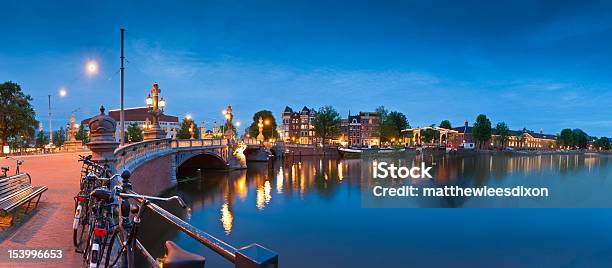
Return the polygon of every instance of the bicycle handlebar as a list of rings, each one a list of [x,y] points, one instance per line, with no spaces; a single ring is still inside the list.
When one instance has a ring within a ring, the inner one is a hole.
[[[166,198],[160,197],[151,196],[135,194],[123,193],[119,193],[120,196],[124,198],[136,198],[146,200],[164,201],[165,202],[175,199],[179,203],[182,208],[187,208],[187,207],[186,203],[182,200],[182,198],[178,196],[174,196]]]

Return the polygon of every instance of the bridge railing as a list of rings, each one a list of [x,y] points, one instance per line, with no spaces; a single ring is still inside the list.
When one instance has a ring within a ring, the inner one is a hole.
[[[171,143],[172,139],[159,139],[157,140],[152,140],[144,141],[127,145],[122,147],[117,148],[114,153],[116,157],[115,164],[115,169],[120,170],[130,166],[134,162],[136,161],[154,154],[158,154],[172,149]]]
[[[242,140],[244,144],[249,145],[261,145],[262,143],[263,142],[259,141],[255,138],[243,138]]]
[[[175,139],[171,141],[171,143],[173,148],[181,148],[194,147],[215,146],[226,146],[227,144],[227,140],[225,139]]]

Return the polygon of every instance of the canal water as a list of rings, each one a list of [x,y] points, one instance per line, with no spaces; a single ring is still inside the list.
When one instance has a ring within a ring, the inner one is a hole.
[[[250,163],[247,170],[230,172],[203,171],[200,179],[182,183],[167,195],[179,194],[190,206],[190,210],[183,210],[172,205],[164,207],[205,231],[239,248],[255,242],[278,252],[280,267],[612,267],[612,209],[524,208],[457,208],[477,206],[469,202],[441,202],[438,206],[455,208],[361,208],[361,176],[365,166],[371,166],[373,160],[354,159],[346,160],[303,157],[268,163]],[[434,165],[436,184],[506,185],[543,181],[552,185],[565,183],[590,185],[593,191],[611,193],[604,198],[612,199],[612,157],[603,155],[498,155],[473,153],[465,155],[426,154],[422,159]],[[140,235],[142,241],[156,257],[163,255],[162,242],[171,239],[188,250],[204,255],[207,259],[207,267],[234,267],[229,262],[154,215],[145,215]],[[404,161],[414,161],[415,155],[399,156]],[[179,174],[193,177],[195,174]]]

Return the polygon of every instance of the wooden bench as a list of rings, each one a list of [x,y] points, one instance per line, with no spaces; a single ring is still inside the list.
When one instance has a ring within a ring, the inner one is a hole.
[[[32,209],[37,207],[41,196],[48,188],[45,186],[31,186],[31,178],[29,174],[25,173],[4,177],[0,177],[0,213],[4,215],[8,214],[12,212],[14,218],[16,212],[19,207],[27,203],[27,206],[24,213],[28,213],[31,207]],[[32,208],[31,204],[35,197],[37,199],[35,204]]]

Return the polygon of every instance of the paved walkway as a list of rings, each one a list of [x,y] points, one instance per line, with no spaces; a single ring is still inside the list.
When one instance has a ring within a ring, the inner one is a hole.
[[[46,185],[49,189],[43,194],[39,206],[26,221],[19,224],[17,228],[13,228],[0,232],[0,248],[0,267],[77,267],[82,266],[82,259],[80,254],[75,253],[72,244],[72,222],[74,205],[73,197],[79,188],[79,177],[81,165],[77,161],[79,153],[60,154],[18,157],[25,160],[21,170],[29,173],[32,177],[32,184],[37,185]],[[7,249],[35,249],[33,248],[54,249],[62,249],[63,259],[54,261],[34,261],[30,260],[18,261],[9,261],[7,255]],[[11,172],[14,172],[14,165],[9,160],[1,159],[0,165],[11,165]]]

